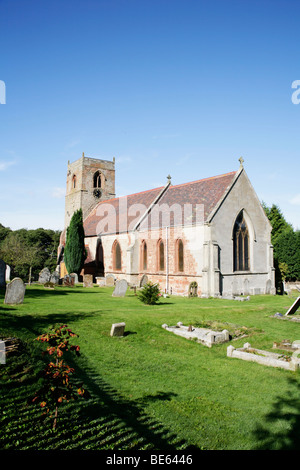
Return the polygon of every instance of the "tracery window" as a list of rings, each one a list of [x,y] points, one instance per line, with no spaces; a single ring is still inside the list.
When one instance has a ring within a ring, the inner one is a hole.
[[[234,267],[234,271],[249,271],[249,233],[247,225],[244,216],[243,211],[241,211],[236,220],[233,233],[233,249]]]

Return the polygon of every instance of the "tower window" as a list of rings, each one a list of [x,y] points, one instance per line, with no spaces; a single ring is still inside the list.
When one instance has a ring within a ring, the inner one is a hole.
[[[233,252],[234,262],[234,271],[249,271],[249,233],[247,225],[244,218],[243,212],[242,210],[237,218],[235,223],[233,235],[233,246],[234,254]]]
[[[74,174],[72,178],[72,188],[76,188],[76,175]]]
[[[101,174],[99,170],[94,174],[93,180],[93,184],[94,188],[101,188]]]

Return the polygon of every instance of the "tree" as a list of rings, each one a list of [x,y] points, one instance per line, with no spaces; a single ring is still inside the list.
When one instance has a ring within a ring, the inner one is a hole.
[[[73,215],[71,219],[70,224],[67,229],[66,238],[66,243],[64,251],[64,260],[67,270],[69,274],[74,273],[78,274],[83,266],[86,256],[86,251],[84,243],[84,231],[83,224],[82,209],[78,209]]]
[[[273,204],[270,208],[263,202],[262,205],[268,218],[270,222],[272,227],[271,238],[272,244],[274,245],[274,249],[276,249],[278,236],[279,237],[283,232],[287,231],[291,232],[293,229],[292,225],[286,221],[280,209],[277,205]]]
[[[160,292],[159,284],[154,284],[150,282],[149,282],[144,285],[144,287],[138,293],[138,298],[144,303],[148,305],[155,305],[161,295]]]

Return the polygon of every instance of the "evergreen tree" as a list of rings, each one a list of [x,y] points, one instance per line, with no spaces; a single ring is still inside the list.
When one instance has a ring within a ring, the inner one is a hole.
[[[64,251],[64,260],[67,270],[69,274],[74,273],[78,274],[83,266],[86,256],[86,252],[84,242],[84,231],[83,224],[82,209],[78,209],[73,215],[71,219],[69,227],[67,228],[66,239],[66,243]]]

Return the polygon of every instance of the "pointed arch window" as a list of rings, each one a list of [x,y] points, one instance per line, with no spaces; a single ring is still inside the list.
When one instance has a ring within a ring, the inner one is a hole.
[[[122,266],[122,257],[121,248],[119,243],[117,240],[114,242],[113,249],[113,264],[114,270],[121,270]]]
[[[141,247],[141,269],[145,271],[147,270],[147,244],[145,240],[143,240]]]
[[[177,267],[177,271],[182,272],[184,271],[184,250],[183,241],[180,239],[178,239],[176,245],[176,251]]]
[[[72,178],[72,187],[73,189],[76,188],[76,175],[74,174]]]
[[[93,181],[93,187],[96,188],[101,188],[101,173],[99,170],[94,174]]]
[[[158,270],[160,271],[164,271],[165,269],[164,251],[164,242],[161,240],[159,240],[158,245]]]
[[[233,251],[234,263],[234,271],[249,271],[250,267],[249,258],[249,232],[244,216],[243,211],[241,211],[237,218],[234,226],[233,237],[234,253]]]

